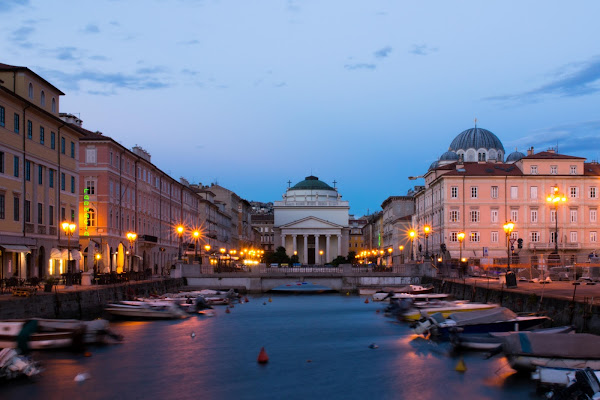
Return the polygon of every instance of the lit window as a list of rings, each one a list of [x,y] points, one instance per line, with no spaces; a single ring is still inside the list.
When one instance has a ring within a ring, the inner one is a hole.
[[[479,242],[480,240],[479,232],[471,232],[470,235],[470,241],[473,242]]]
[[[459,222],[459,211],[457,210],[451,210],[450,213],[450,222]]]

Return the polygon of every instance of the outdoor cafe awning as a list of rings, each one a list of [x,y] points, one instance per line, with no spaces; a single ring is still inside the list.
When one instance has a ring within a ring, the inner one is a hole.
[[[8,245],[0,245],[0,246],[4,251],[16,253],[30,253],[31,251],[32,250],[28,247],[23,245],[10,245],[6,244]]]

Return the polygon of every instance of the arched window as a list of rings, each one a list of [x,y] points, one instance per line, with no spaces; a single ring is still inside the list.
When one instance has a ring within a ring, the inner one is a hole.
[[[52,98],[51,105],[53,114],[54,113],[56,113],[56,102],[55,98]]]
[[[486,161],[486,153],[483,152],[479,152],[478,155],[478,161]]]
[[[30,99],[33,99],[34,95],[33,87],[32,83],[29,83],[28,95]]]
[[[40,102],[42,106],[45,106],[45,93],[42,89],[40,96]]]

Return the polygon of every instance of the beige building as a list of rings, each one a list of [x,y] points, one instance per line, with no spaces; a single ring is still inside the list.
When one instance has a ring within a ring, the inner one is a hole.
[[[77,219],[79,178],[78,165],[80,133],[59,118],[59,99],[64,93],[40,76],[26,67],[0,64],[0,244],[1,258],[0,279],[15,275],[23,279],[63,273],[68,271],[67,260],[71,260],[72,271],[79,271],[81,254],[78,250],[78,240],[81,229]],[[61,228],[62,221],[78,224],[72,237],[66,237]]]

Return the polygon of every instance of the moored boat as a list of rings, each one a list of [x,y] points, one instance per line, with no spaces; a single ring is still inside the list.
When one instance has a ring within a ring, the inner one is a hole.
[[[296,293],[321,293],[334,291],[329,287],[309,282],[295,282],[291,283],[282,285],[272,288],[274,289],[269,290],[273,292]]]
[[[451,334],[450,339],[455,349],[463,349],[479,351],[493,351],[500,348],[502,345],[502,338],[516,332],[510,331],[512,332],[500,332],[478,333],[466,333],[456,332]],[[574,326],[559,326],[559,327],[532,329],[531,332],[546,334],[557,333],[567,334],[576,332]]]
[[[121,318],[146,319],[178,319],[190,317],[188,313],[176,303],[165,301],[120,301],[122,302],[107,305],[104,310],[113,316]]]
[[[448,318],[450,314],[458,312],[465,312],[488,309],[497,308],[498,304],[473,303],[466,301],[441,301],[433,307],[415,308],[409,310],[401,314],[401,319],[408,321],[417,321],[425,317],[430,316],[435,313],[441,313],[444,318]]]
[[[36,362],[18,354],[13,348],[0,349],[0,379],[6,379],[4,380],[14,379],[22,376],[30,378],[36,376],[41,372]]]
[[[389,288],[385,290],[379,291],[372,295],[372,299],[375,301],[384,301],[391,298],[395,297],[398,295],[419,295],[432,293],[434,288],[430,285],[426,286],[416,285],[411,285],[395,288]]]

